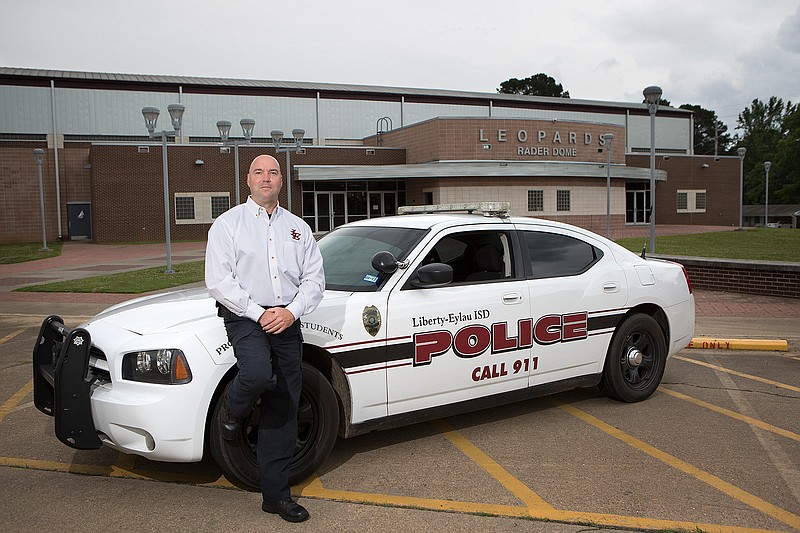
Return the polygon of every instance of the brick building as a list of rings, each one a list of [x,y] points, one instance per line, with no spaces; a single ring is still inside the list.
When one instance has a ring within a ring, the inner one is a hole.
[[[236,202],[235,155],[240,154],[240,199],[247,197],[246,170],[255,154],[274,154],[285,168],[287,155],[276,151],[265,131],[305,128],[303,148],[290,154],[292,179],[284,186],[281,202],[303,216],[316,231],[326,231],[347,221],[394,214],[399,205],[487,200],[511,201],[513,214],[563,220],[604,234],[609,193],[612,228],[648,223],[650,164],[649,149],[650,117],[645,104],[605,102],[510,95],[322,84],[61,72],[0,68],[0,182],[4,200],[0,242],[34,242],[41,238],[38,177],[32,149],[46,149],[42,168],[46,227],[49,240],[90,238],[101,243],[164,240],[166,234],[161,139],[151,139],[144,128],[140,108],[153,104],[165,111],[159,129],[170,126],[165,104],[179,101],[187,107],[179,137],[168,142],[170,231],[173,240],[203,239],[213,218]],[[656,116],[656,220],[658,224],[737,225],[739,159],[692,155],[692,114],[680,109],[660,108]],[[222,146],[215,121],[252,117],[258,122],[252,143]],[[608,189],[608,147],[601,136],[613,133]]]

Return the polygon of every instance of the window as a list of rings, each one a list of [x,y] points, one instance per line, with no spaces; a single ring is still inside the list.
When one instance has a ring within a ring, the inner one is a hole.
[[[688,192],[678,192],[676,201],[677,211],[684,211],[688,209]]]
[[[528,212],[539,212],[544,211],[544,190],[528,190]]]
[[[676,197],[676,211],[679,213],[702,213],[706,211],[707,201],[707,194],[705,190],[678,190]]]
[[[493,280],[509,279],[514,277],[514,270],[511,258],[511,241],[509,235],[503,232],[484,231],[476,232],[454,233],[443,237],[429,250],[419,266],[431,263],[443,263],[449,265],[453,270],[453,283],[483,283]],[[409,288],[413,285],[414,275],[404,288]]]
[[[556,210],[560,212],[570,211],[570,190],[556,190]]]
[[[176,209],[176,220],[194,220],[195,214],[194,197],[184,197],[175,197]]]
[[[219,216],[224,212],[228,210],[230,206],[230,200],[228,196],[211,196],[211,213],[212,219],[215,219]]]
[[[602,257],[602,252],[590,244],[569,236],[551,233],[527,231],[524,235],[530,257],[533,279],[537,279],[566,276],[573,276],[583,273]]]
[[[210,224],[219,216],[224,212],[230,208],[230,194],[226,192],[197,192],[193,193],[175,193],[175,218],[176,224]]]

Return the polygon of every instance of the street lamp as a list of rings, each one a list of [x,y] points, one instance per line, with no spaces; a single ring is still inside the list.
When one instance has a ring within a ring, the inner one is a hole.
[[[650,254],[655,253],[655,156],[655,117],[658,107],[659,101],[662,95],[662,89],[657,86],[649,86],[644,89],[643,92],[650,115],[650,205]]]
[[[737,149],[737,153],[740,160],[740,179],[739,208],[739,230],[743,229],[742,223],[743,195],[743,162],[746,152],[746,147],[740,147]]]
[[[305,130],[297,128],[292,130],[292,133],[295,144],[281,147],[281,143],[284,136],[284,132],[280,130],[272,130],[271,135],[277,153],[286,152],[287,184],[287,202],[290,213],[292,208],[291,192],[292,172],[290,160],[290,152],[297,152],[302,149],[302,146]]]
[[[185,106],[178,104],[169,104],[168,109],[173,127],[173,131],[169,131],[163,130],[159,132],[155,131],[158,117],[160,113],[159,109],[154,107],[143,107],[142,112],[150,138],[156,138],[160,137],[162,141],[162,157],[163,167],[164,189],[165,223],[167,264],[166,273],[171,274],[175,272],[172,268],[170,226],[169,180],[168,175],[167,142],[167,137],[178,137],[181,128],[182,118],[185,110]]]
[[[239,145],[244,144],[249,145],[251,141],[252,135],[256,122],[254,119],[245,118],[240,120],[240,125],[242,128],[244,139],[232,139],[234,147],[235,167],[235,195],[236,205],[240,205],[240,176],[239,153]],[[231,127],[231,121],[221,120],[216,123],[224,147],[228,145],[230,140],[229,135]]]
[[[769,161],[765,161],[764,165],[766,176],[766,181],[765,204],[765,228],[768,224],[768,208],[769,200],[768,202],[769,180],[769,172],[772,163]]]
[[[44,208],[43,183],[42,176],[42,166],[44,155],[44,150],[39,148],[33,150],[34,157],[37,165],[40,197],[40,201],[42,224],[42,232],[43,246],[40,252],[49,252],[46,241],[45,211]]]
[[[607,205],[606,228],[606,237],[611,240],[610,211],[610,202],[611,180],[611,172],[610,168],[611,162],[611,144],[614,138],[613,133],[607,133],[600,136],[604,140],[607,157]]]

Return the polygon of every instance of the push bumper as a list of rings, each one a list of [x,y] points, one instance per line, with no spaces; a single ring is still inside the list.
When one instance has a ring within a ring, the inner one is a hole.
[[[95,380],[89,373],[89,361],[91,346],[91,335],[83,328],[67,329],[61,317],[53,315],[43,321],[33,352],[34,403],[38,410],[55,418],[55,434],[60,441],[69,446],[78,449],[99,449],[102,445],[93,421],[90,400],[91,388]]]

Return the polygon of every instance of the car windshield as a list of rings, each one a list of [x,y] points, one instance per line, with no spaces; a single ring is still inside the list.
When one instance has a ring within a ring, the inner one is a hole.
[[[366,292],[377,291],[388,278],[387,274],[381,273],[372,268],[371,261],[376,252],[389,251],[399,260],[405,259],[414,247],[422,238],[427,230],[419,229],[358,226],[360,227],[340,227],[320,239],[319,247],[324,260],[324,268],[327,288],[333,290]]]

